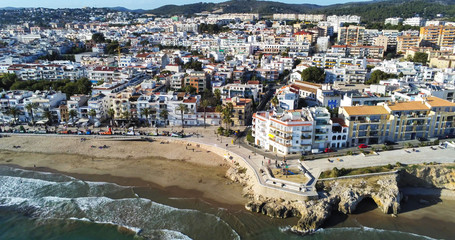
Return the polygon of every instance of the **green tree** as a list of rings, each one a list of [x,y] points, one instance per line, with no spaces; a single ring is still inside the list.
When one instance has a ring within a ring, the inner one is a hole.
[[[182,126],[183,129],[184,127],[184,113],[187,113],[188,111],[189,110],[187,105],[182,103],[183,104],[179,104],[176,109],[178,111],[180,111]]]
[[[34,110],[38,108],[38,104],[36,103],[30,103],[25,106],[25,107],[28,112],[30,115],[32,123],[32,125],[35,125],[34,116]]]
[[[19,108],[12,106],[14,107],[10,107],[7,111],[7,114],[11,115],[11,117],[12,115],[14,120],[13,123],[16,124],[17,124],[17,116],[21,114],[21,112]]]
[[[222,121],[226,124],[226,129],[229,131],[231,123],[233,122],[232,119],[232,112],[234,108],[233,109],[233,104],[229,102],[230,103],[225,104],[222,109],[221,113],[222,117]]]
[[[161,119],[163,119],[165,127],[167,124],[167,120],[169,115],[169,111],[166,109],[162,109],[164,110],[161,110],[159,114]]]
[[[324,69],[315,67],[309,67],[304,70],[303,70],[301,74],[302,78],[302,82],[303,81],[318,83],[324,83],[325,81],[325,74]]]
[[[147,122],[149,126],[150,124],[149,117],[151,113],[151,109],[149,108],[144,108],[143,110],[142,108],[141,115],[145,116]]]
[[[53,124],[53,116],[51,112],[52,111],[46,110],[44,113],[44,117],[47,118],[47,125],[49,125],[49,126]]]
[[[413,57],[412,60],[414,62],[422,63],[422,65],[426,65],[427,63],[428,58],[428,54],[426,53],[420,52],[416,52]]]
[[[202,109],[203,107],[204,115],[204,128],[206,128],[206,109],[209,105],[210,104],[209,100],[205,99],[206,100],[202,100],[201,105]]]
[[[97,114],[95,109],[90,109],[88,113],[88,115],[89,115],[92,122],[94,122],[94,120]]]
[[[370,76],[370,79],[366,81],[366,84],[379,84],[380,80],[384,80],[392,78],[396,78],[397,76],[398,75],[386,73],[380,70],[376,70],[372,72]]]
[[[16,82],[19,80],[16,74],[7,73],[0,76],[0,88],[2,88],[6,90],[10,90],[11,86]]]
[[[107,114],[111,122],[111,125],[113,125],[114,121],[113,122],[115,115],[115,110],[113,108],[109,108],[107,111]]]
[[[104,33],[96,33],[92,34],[92,41],[94,41],[96,43],[103,43],[105,42],[105,38],[103,34]]]
[[[278,98],[276,97],[278,96],[274,96],[271,100],[271,103],[274,108],[276,108],[278,106],[279,102]]]
[[[74,118],[78,116],[78,112],[74,109],[71,109],[69,112],[69,116],[71,119],[71,121],[74,125],[75,121],[74,123]]]

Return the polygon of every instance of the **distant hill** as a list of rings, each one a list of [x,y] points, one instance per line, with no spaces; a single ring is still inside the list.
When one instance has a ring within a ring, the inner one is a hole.
[[[0,10],[5,10],[10,11],[20,9],[22,8],[8,7],[3,7],[5,8],[0,8]]]
[[[441,13],[448,17],[455,17],[455,0],[380,0],[323,6],[312,4],[288,4],[280,2],[247,0],[232,0],[227,2],[217,3],[200,3],[180,5],[167,5],[145,12],[161,16],[180,15],[191,15],[206,11],[210,12],[214,11],[226,13],[259,13],[264,15],[276,13],[323,13],[329,15],[335,14],[338,15],[360,15],[364,21],[382,21],[386,18],[391,17],[411,17],[417,14],[423,17],[433,17],[437,14]]]
[[[118,7],[109,7],[109,9],[110,9],[121,12],[131,12],[142,13],[146,11],[147,10],[141,9],[136,9],[132,10],[124,7],[116,6]]]
[[[190,15],[206,11],[222,10],[223,13],[258,13],[262,14],[285,13],[305,13],[316,8],[320,8],[320,6],[313,4],[287,4],[279,2],[267,1],[243,0],[232,0],[227,2],[217,3],[200,3],[180,5],[167,5],[148,11],[148,13],[159,15],[182,15],[180,14]]]
[[[412,17],[418,14],[422,17],[431,18],[435,17],[438,14],[443,14],[447,17],[455,17],[455,0],[391,0],[387,1],[364,2],[356,3],[351,3],[331,5],[317,9],[315,12],[330,15],[336,14],[337,15],[358,15],[362,17],[362,21],[372,22],[377,21],[382,21],[386,18],[393,17],[404,17],[402,18]]]

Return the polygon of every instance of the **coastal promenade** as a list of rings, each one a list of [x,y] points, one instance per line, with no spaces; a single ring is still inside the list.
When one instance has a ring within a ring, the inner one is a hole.
[[[235,142],[233,138],[217,136],[214,132],[214,128],[186,128],[184,132],[191,133],[189,137],[183,138],[175,138],[160,136],[148,136],[144,135],[138,136],[114,135],[77,135],[55,134],[44,134],[2,133],[2,135],[37,136],[67,137],[80,138],[94,138],[110,140],[146,140],[169,141],[199,145],[225,158],[226,161],[230,161],[237,164],[241,167],[249,169],[250,181],[254,181],[253,190],[260,193],[265,196],[275,197],[288,196],[294,199],[307,199],[316,198],[318,195],[314,187],[322,171],[330,170],[335,167],[339,169],[344,168],[358,168],[400,163],[405,164],[420,164],[426,162],[449,163],[453,163],[455,159],[455,148],[450,146],[446,148],[436,146],[432,147],[420,147],[413,151],[410,149],[405,149],[381,152],[376,155],[363,156],[363,155],[348,156],[301,161],[294,159],[290,160],[286,160],[286,164],[295,169],[296,168],[300,169],[307,178],[307,182],[294,182],[272,177],[271,170],[275,168],[275,162],[282,162],[282,157],[272,156],[271,154],[263,155],[256,151],[245,147],[241,140]],[[161,131],[169,129],[158,129]],[[148,132],[155,132],[152,129]]]

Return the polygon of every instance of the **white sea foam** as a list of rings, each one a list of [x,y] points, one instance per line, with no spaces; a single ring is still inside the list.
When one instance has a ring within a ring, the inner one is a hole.
[[[399,234],[403,235],[407,235],[425,239],[430,240],[438,240],[434,238],[433,238],[423,235],[413,233],[394,230],[390,230],[373,228],[362,226],[360,227],[351,227],[331,228],[322,228],[317,230],[316,233],[321,233],[328,232],[326,233],[343,232],[362,232],[360,231],[368,232],[389,233]]]
[[[288,232],[291,228],[292,227],[288,225],[286,226],[282,226],[277,228],[281,231],[279,232],[285,233],[283,232]]]

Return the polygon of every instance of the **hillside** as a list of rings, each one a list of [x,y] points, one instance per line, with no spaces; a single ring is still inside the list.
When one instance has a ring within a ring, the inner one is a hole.
[[[455,0],[398,0],[374,1],[354,3],[338,4],[326,6],[321,6],[313,4],[288,4],[279,2],[247,0],[232,0],[227,2],[217,3],[200,3],[181,5],[167,5],[146,12],[158,15],[191,15],[205,11],[214,11],[226,13],[259,13],[265,15],[276,13],[323,13],[329,15],[335,14],[338,15],[360,15],[363,21],[371,22],[378,21],[383,21],[385,18],[398,16],[403,17],[411,17],[420,14],[420,16],[431,18],[440,13],[444,14],[447,17],[455,17]]]
[[[426,18],[432,18],[436,16],[436,14],[442,13],[447,17],[455,17],[455,0],[449,0],[439,1],[437,0],[393,0],[389,1],[368,2],[360,3],[356,3],[338,4],[320,8],[313,12],[331,15],[335,14],[338,15],[358,15],[362,17],[362,21],[367,22],[382,21],[386,18],[391,17],[404,17],[402,18],[412,17],[416,14]]]
[[[262,14],[285,13],[304,13],[320,7],[320,6],[312,4],[287,4],[279,2],[246,0],[233,0],[216,4],[214,3],[200,3],[181,5],[166,5],[156,9],[150,10],[149,13],[160,15],[177,15],[181,14],[190,15],[205,11],[209,11],[222,10],[223,13],[258,13]]]

